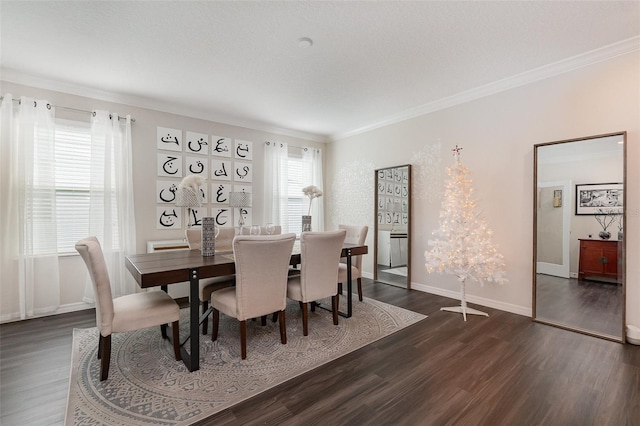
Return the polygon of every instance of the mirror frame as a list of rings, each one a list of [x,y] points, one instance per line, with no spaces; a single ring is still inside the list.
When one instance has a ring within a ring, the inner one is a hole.
[[[533,166],[533,240],[532,287],[532,321],[604,339],[622,343],[626,342],[626,238],[622,238],[622,248],[621,253],[622,259],[621,284],[622,296],[621,309],[622,311],[621,330],[619,338],[613,336],[582,328],[539,318],[537,316],[537,238],[538,232],[537,228],[538,182],[538,149],[545,146],[556,145],[566,143],[583,141],[614,136],[622,136],[623,140],[623,199],[626,200],[627,188],[627,132],[624,131],[610,133],[576,138],[537,144],[534,145]],[[627,213],[627,203],[625,202],[623,206],[622,218],[623,220],[623,235],[626,235]]]
[[[374,280],[386,284],[395,285],[384,281],[378,281],[378,269],[377,265],[378,251],[378,222],[377,218],[378,208],[378,175],[379,171],[400,168],[407,168],[409,177],[408,184],[408,195],[407,199],[408,205],[407,209],[408,213],[407,234],[407,268],[406,287],[407,291],[411,289],[411,246],[412,218],[412,168],[410,163],[401,165],[386,167],[374,170],[375,176],[374,183],[374,239],[373,276]]]

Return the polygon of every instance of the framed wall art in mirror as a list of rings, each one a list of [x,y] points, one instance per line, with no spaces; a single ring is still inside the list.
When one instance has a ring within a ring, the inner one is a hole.
[[[411,231],[411,164],[386,168],[375,170],[375,203],[374,256],[374,280],[405,288],[410,288]]]
[[[533,237],[533,291],[532,316],[534,321],[620,342],[625,341],[625,254],[624,227],[626,210],[623,202],[626,184],[626,131],[608,134],[544,143],[534,145]],[[618,232],[608,232],[617,227]]]

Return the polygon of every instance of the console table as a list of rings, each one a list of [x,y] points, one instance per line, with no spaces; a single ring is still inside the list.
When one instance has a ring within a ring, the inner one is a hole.
[[[620,241],[581,239],[579,239],[580,245],[578,279],[582,280],[586,279],[616,283],[622,283],[619,275],[620,247]]]

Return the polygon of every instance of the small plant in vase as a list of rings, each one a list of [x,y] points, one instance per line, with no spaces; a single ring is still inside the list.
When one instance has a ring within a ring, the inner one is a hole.
[[[602,228],[598,235],[601,239],[606,240],[611,237],[611,233],[607,230],[610,225],[616,220],[616,215],[612,210],[608,210],[598,209],[598,214],[595,215],[595,218]]]
[[[309,202],[308,215],[302,217],[302,231],[311,231],[311,217],[310,213],[313,199],[321,197],[323,193],[316,185],[310,185],[302,189],[302,191],[306,197],[308,197],[310,201]]]
[[[617,215],[618,237],[618,240],[621,241],[623,240],[623,216],[624,215],[621,214]]]

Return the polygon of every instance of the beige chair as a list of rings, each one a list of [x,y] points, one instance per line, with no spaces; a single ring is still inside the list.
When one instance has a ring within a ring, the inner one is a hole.
[[[279,235],[282,233],[282,229],[280,225],[275,225],[274,227],[274,231],[272,235]],[[251,226],[244,226],[241,231],[243,236],[244,235],[250,235]],[[268,235],[265,226],[261,226],[260,229],[260,235]]]
[[[289,279],[287,289],[287,297],[300,302],[302,308],[303,336],[308,336],[308,303],[328,297],[332,298],[333,323],[338,326],[338,290],[337,286],[338,270],[334,267],[340,260],[340,256],[347,231],[342,230],[327,232],[303,232],[300,237],[301,257],[301,275]]]
[[[339,225],[338,228],[348,231],[344,242],[350,244],[364,245],[368,230],[368,226],[361,226]],[[362,286],[362,255],[352,257],[352,266],[351,270],[352,274],[352,279],[357,279],[357,284],[359,301],[363,301]],[[339,263],[338,278],[338,283],[342,284],[347,282],[347,271],[346,259],[344,259]]]
[[[199,284],[199,298],[202,309],[202,333],[207,335],[208,329],[208,317],[211,312],[209,308],[209,302],[213,291],[232,286],[235,279],[235,275],[224,276],[200,279]],[[232,243],[234,236],[234,228],[220,228],[215,247],[216,252],[221,251],[232,251]],[[186,237],[190,250],[201,249],[202,235],[201,227],[193,227],[186,230]]]
[[[181,360],[179,336],[179,306],[168,294],[162,291],[152,291],[122,296],[114,299],[112,295],[109,276],[101,247],[96,237],[89,237],[77,242],[75,247],[83,259],[90,273],[96,304],[96,320],[99,333],[98,357],[101,361],[100,370],[100,381],[106,380],[108,376],[111,352],[111,334],[115,332],[127,332],[160,325],[162,336],[166,338],[166,323],[172,323],[172,337],[175,360]]]
[[[213,322],[212,341],[217,340],[219,324],[219,312],[240,320],[241,358],[246,360],[246,320],[261,317],[264,325],[267,315],[278,311],[280,326],[281,343],[286,344],[286,327],[285,318],[287,277],[289,264],[296,235],[292,233],[282,235],[237,236],[233,242],[236,274],[236,286],[215,291],[211,296],[211,305],[213,309]]]

